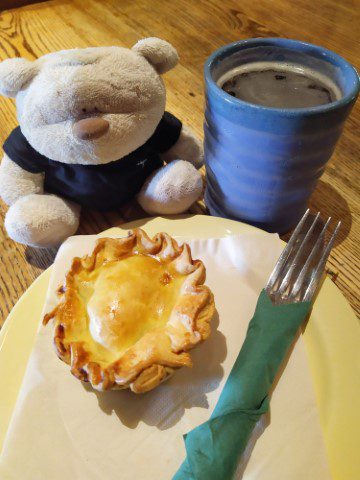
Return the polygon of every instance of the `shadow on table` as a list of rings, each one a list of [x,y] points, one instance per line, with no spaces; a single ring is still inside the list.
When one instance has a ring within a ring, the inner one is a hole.
[[[114,412],[126,427],[133,429],[141,422],[154,426],[161,430],[165,430],[176,424],[182,417],[187,409],[195,407],[209,409],[207,393],[215,390],[219,385],[224,373],[221,363],[225,360],[227,351],[225,336],[217,329],[219,321],[217,312],[212,322],[212,333],[209,339],[191,351],[193,367],[189,368],[184,367],[176,372],[173,377],[155,389],[147,393],[137,395],[128,390],[122,390],[103,392],[96,392],[90,385],[83,383],[84,388],[91,394],[96,395],[100,407],[106,414],[110,415]]]
[[[346,239],[350,232],[352,223],[352,218],[350,209],[347,202],[339,193],[336,189],[329,184],[321,180],[320,180],[310,199],[309,206],[313,212],[320,211],[322,219],[327,220],[325,219],[331,215],[332,219],[330,231],[332,232],[337,222],[340,220],[342,224],[335,242],[335,247],[340,244]]]
[[[38,268],[44,270],[53,264],[55,258],[59,247],[47,248],[37,248],[29,246],[26,246],[25,251],[25,257],[27,262],[31,265]]]
[[[2,0],[0,3],[0,11],[4,11],[4,10],[17,8],[21,7],[35,3],[43,3],[47,0]]]
[[[331,217],[331,222],[326,234],[327,240],[333,232],[338,221],[341,221],[341,226],[335,241],[335,247],[340,244],[346,239],[350,232],[352,223],[352,217],[350,209],[347,202],[338,192],[338,191],[329,184],[320,180],[309,201],[310,214],[304,226],[304,231],[307,231],[315,217],[316,213],[320,211],[321,217],[321,221],[318,221],[313,233],[316,238],[319,234],[324,224],[328,217]],[[287,242],[290,239],[293,229],[291,231],[281,235],[281,239]]]

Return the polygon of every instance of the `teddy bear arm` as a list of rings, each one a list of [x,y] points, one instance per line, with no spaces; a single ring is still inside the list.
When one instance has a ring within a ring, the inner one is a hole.
[[[179,159],[185,160],[189,162],[197,168],[199,168],[203,165],[203,161],[204,157],[202,144],[189,127],[183,125],[181,131],[179,138],[175,144],[166,152],[161,155],[162,159],[167,163],[169,163],[174,160]]]
[[[8,205],[12,205],[20,198],[27,195],[43,193],[44,177],[44,173],[32,173],[25,170],[19,166],[5,154],[4,155],[0,167],[0,195],[3,201]]]
[[[152,215],[157,214],[177,214],[185,212],[202,194],[203,184],[201,173],[189,162],[182,160],[175,160],[154,172],[147,180],[138,195],[137,199],[142,208],[148,213]]]

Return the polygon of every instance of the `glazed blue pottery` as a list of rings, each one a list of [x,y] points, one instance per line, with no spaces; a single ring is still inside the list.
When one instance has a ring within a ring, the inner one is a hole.
[[[263,39],[259,38],[235,42],[216,51],[207,59],[205,66],[206,105],[205,118],[205,159],[207,178],[205,197],[206,205],[212,215],[244,221],[271,232],[284,233],[296,224],[304,212],[309,198],[325,168],[327,162],[332,154],[345,122],[359,93],[359,78],[355,69],[340,56],[329,50],[303,42],[285,39],[271,38]],[[217,81],[224,73],[237,66],[256,61],[273,61],[304,65],[330,78],[341,90],[342,95],[340,99],[328,104],[309,108],[289,109],[270,108],[244,102],[228,94],[217,85]]]

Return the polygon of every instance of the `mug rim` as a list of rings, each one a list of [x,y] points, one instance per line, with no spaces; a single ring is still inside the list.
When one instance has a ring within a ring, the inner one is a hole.
[[[299,116],[324,113],[338,109],[347,105],[357,98],[360,90],[360,83],[359,76],[355,68],[346,60],[341,56],[333,51],[317,45],[310,43],[292,39],[273,37],[259,38],[254,38],[236,41],[219,48],[212,53],[206,60],[204,66],[204,75],[207,87],[225,101],[235,107],[240,107],[251,109],[255,112],[270,113],[279,114],[287,116]],[[350,92],[339,99],[332,102],[317,106],[298,108],[276,108],[255,104],[241,100],[228,94],[220,88],[216,82],[212,79],[211,69],[215,61],[220,57],[225,57],[228,52],[236,51],[237,47],[241,47],[245,45],[255,45],[264,46],[268,45],[279,46],[299,51],[305,50],[309,53],[313,52],[322,57],[337,64],[342,70],[346,70],[353,75],[353,80]]]

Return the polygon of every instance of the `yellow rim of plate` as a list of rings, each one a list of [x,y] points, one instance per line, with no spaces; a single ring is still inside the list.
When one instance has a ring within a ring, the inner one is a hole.
[[[360,416],[357,406],[357,398],[360,392],[360,332],[356,316],[342,294],[327,277],[313,306],[312,313],[304,334],[304,338],[317,400],[332,475],[335,480],[346,480],[355,479],[360,469],[358,449],[358,432],[360,428]],[[32,347],[41,315],[51,271],[51,266],[36,279],[14,307],[0,332],[0,392],[6,392],[0,403],[0,449],[3,442]],[[251,226],[230,220],[202,215],[182,215],[175,217],[159,217],[143,219],[102,232],[100,236],[112,234],[122,234],[131,228],[142,227],[151,235],[161,231],[180,237],[208,238],[248,232],[262,234],[262,231]]]

